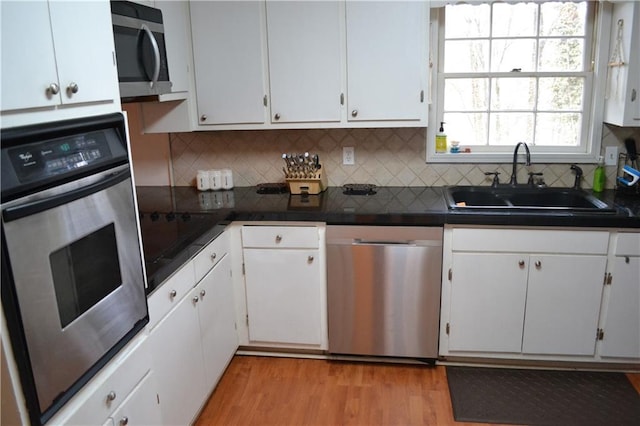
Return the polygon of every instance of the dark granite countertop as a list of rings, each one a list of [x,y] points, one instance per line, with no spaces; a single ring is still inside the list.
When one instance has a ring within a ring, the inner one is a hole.
[[[448,211],[442,187],[377,187],[375,195],[344,195],[341,187],[331,187],[321,194],[308,196],[284,194],[258,194],[255,187],[237,187],[230,191],[200,192],[192,187],[137,187],[138,206],[141,218],[143,239],[149,282],[156,286],[174,270],[167,259],[157,255],[161,241],[154,241],[153,251],[147,246],[159,235],[144,223],[149,223],[148,217],[152,212],[176,214],[175,226],[168,232],[163,230],[162,234],[170,234],[175,237],[188,232],[194,233],[193,229],[196,223],[212,228],[217,225],[216,232],[201,232],[210,240],[220,233],[221,226],[234,220],[249,221],[304,221],[325,222],[331,225],[377,225],[440,226],[451,224],[522,226],[640,228],[640,197],[620,197],[611,189],[595,195],[615,208],[615,213],[592,213],[509,211],[502,212],[492,211],[471,212],[467,211]],[[197,243],[185,246],[184,250],[193,255],[208,242],[199,237]],[[191,216],[186,222],[193,225],[188,228],[178,226],[185,212]],[[177,256],[183,264],[187,259],[182,256]],[[169,219],[157,220],[157,223],[166,223]]]

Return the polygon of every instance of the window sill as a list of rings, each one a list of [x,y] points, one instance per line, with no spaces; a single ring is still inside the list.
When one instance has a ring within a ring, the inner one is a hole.
[[[426,163],[474,163],[478,164],[489,163],[512,163],[513,159],[513,153],[484,153],[478,152],[449,154],[451,153],[437,154],[434,152],[427,152]],[[585,153],[577,154],[541,153],[537,153],[532,151],[530,156],[532,163],[576,163],[587,164],[596,163],[597,159],[595,155]],[[521,150],[518,154],[518,158],[519,162],[525,161]]]

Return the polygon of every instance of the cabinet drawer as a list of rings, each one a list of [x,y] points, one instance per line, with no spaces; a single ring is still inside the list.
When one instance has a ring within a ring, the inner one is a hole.
[[[606,254],[608,250],[609,231],[575,231],[540,229],[453,229],[452,247],[454,251],[507,252],[512,252],[574,254]]]
[[[615,248],[615,256],[640,256],[640,233],[619,233],[618,236]]]
[[[314,227],[282,226],[243,226],[242,233],[243,247],[248,248],[318,248],[319,244],[319,238],[318,229]]]
[[[104,422],[118,406],[123,403],[128,396],[147,373],[151,365],[151,359],[146,339],[142,339],[139,345],[129,349],[118,357],[114,358],[97,378],[106,377],[100,382],[90,382],[89,388],[86,398],[70,417],[64,420],[64,424],[95,424]]]
[[[194,259],[195,275],[195,282],[197,283],[229,252],[229,236],[228,232],[224,232],[213,241],[206,246]]]
[[[195,286],[194,262],[190,261],[163,283],[148,299],[149,321],[148,327],[151,329],[172,309],[176,306],[181,299]]]

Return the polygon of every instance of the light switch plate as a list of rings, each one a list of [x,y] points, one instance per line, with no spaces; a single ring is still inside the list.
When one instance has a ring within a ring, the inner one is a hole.
[[[604,162],[605,160],[605,165],[610,166],[614,166],[617,164],[618,154],[618,147],[612,146],[606,147],[605,154]]]

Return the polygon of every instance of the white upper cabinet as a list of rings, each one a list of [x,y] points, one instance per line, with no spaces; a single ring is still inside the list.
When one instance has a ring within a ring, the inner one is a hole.
[[[190,3],[197,104],[197,119],[199,125],[228,124],[257,124],[265,122],[266,110],[265,106],[266,88],[264,77],[265,60],[262,34],[264,30],[264,1],[195,1]]]
[[[55,60],[55,55],[49,17],[49,8],[47,2],[7,2],[3,1],[0,5],[1,9],[2,33],[1,61],[2,73],[2,94],[0,98],[2,111],[36,107],[44,107],[60,103],[59,88],[57,94],[54,86],[59,86]]]
[[[610,50],[609,55],[610,61],[607,78],[607,95],[604,121],[618,126],[629,127],[640,127],[640,57],[638,53],[640,49],[640,4],[633,1],[614,3],[613,8],[611,30]]]
[[[1,2],[2,26],[2,87],[1,108],[3,112],[3,127],[30,123],[29,116],[22,110],[46,108],[49,113],[46,117],[40,114],[35,121],[69,118],[79,114],[76,110],[54,108],[63,105],[90,104],[102,106],[87,113],[90,114],[116,111],[120,108],[117,72],[114,56],[114,46],[109,1],[65,2],[52,0],[23,2],[13,1]],[[17,110],[22,116],[16,118]]]
[[[428,26],[427,8],[424,2],[413,1],[347,1],[346,6],[347,67],[348,71],[348,117],[349,121],[380,120],[404,120],[425,121],[427,113],[425,99],[428,64],[427,60]]]
[[[267,30],[271,102],[271,123],[296,122],[339,122],[341,117],[341,83],[343,63],[341,53],[342,5],[337,1],[319,1],[313,2],[291,1],[269,1],[266,6],[267,14]]]
[[[428,111],[428,8],[426,1],[365,1],[321,0],[317,1],[237,0],[233,1],[190,1],[190,10],[194,71],[192,83],[195,91],[184,104],[150,108],[144,106],[145,131],[225,130],[244,129],[426,126]]]

